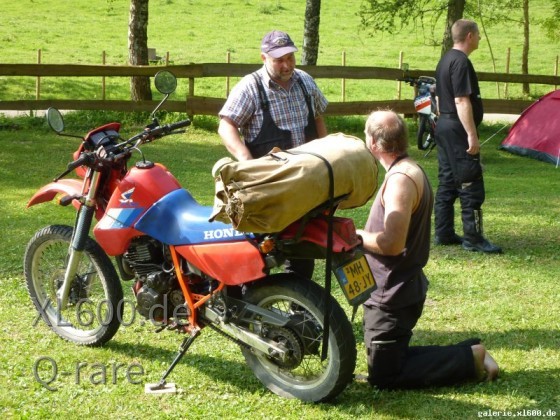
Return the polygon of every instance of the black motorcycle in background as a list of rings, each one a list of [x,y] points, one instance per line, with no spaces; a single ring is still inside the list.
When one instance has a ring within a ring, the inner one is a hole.
[[[406,76],[399,80],[407,83],[411,86],[415,88],[415,92],[414,105],[419,117],[418,123],[417,140],[417,146],[419,150],[427,150],[426,157],[435,146],[435,128],[437,120],[437,105],[435,95],[436,82],[435,78],[428,76],[424,76],[414,77]]]

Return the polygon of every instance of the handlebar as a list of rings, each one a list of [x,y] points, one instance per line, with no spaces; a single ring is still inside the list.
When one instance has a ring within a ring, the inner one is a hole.
[[[66,170],[55,178],[54,181],[55,182],[62,178],[71,172],[75,169],[79,167],[87,164],[91,164],[93,161],[93,153],[89,152],[83,152],[78,159],[72,162],[68,163]]]
[[[92,155],[88,153],[82,153],[78,159],[72,162],[68,163],[67,168],[67,172],[69,172],[92,161]]]
[[[191,121],[187,119],[187,120],[180,121],[176,123],[169,124],[168,126],[170,131],[174,131],[179,129],[181,128],[188,127],[191,123]]]
[[[191,124],[190,120],[184,120],[178,122],[156,127],[152,129],[148,129],[146,133],[144,133],[147,139],[151,140],[151,139],[163,136],[170,134],[174,131],[178,130],[181,128],[189,126]]]
[[[62,178],[77,168],[83,166],[94,167],[98,168],[113,163],[130,156],[131,149],[136,148],[141,144],[150,142],[156,139],[170,134],[177,133],[181,128],[188,127],[191,123],[189,119],[160,126],[156,120],[156,125],[146,127],[144,131],[119,144],[113,144],[99,147],[93,151],[84,151],[80,154],[79,158],[69,163],[66,170],[55,178],[56,181]]]
[[[397,79],[399,81],[405,82],[409,84],[411,86],[416,86],[420,87],[420,85],[426,84],[431,85],[429,84],[434,84],[436,83],[436,79],[432,77],[428,76],[421,76],[417,77],[405,77]]]
[[[141,144],[142,142],[149,142],[157,138],[167,135],[171,134],[182,128],[189,126],[191,123],[189,119],[161,126],[158,125],[154,126],[151,125],[146,127],[144,131],[129,139],[126,143],[131,143],[139,140]]]

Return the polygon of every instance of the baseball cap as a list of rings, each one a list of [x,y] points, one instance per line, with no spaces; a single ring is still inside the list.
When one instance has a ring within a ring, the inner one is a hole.
[[[266,34],[262,40],[261,47],[261,51],[269,55],[274,58],[279,58],[289,53],[298,51],[293,42],[287,33],[280,31],[275,30]]]

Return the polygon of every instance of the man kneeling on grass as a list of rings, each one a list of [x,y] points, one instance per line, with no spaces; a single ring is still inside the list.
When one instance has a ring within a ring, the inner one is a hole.
[[[373,204],[364,230],[359,230],[378,287],[364,305],[364,338],[367,351],[369,383],[383,389],[398,389],[453,385],[469,380],[493,380],[498,376],[499,367],[478,339],[471,339],[454,345],[444,346],[409,346],[412,330],[421,316],[427,291],[428,281],[423,271],[429,257],[431,222],[433,207],[433,191],[422,168],[407,155],[408,135],[405,122],[393,111],[376,111],[371,114],[366,123],[365,135],[367,147],[386,170],[385,178]]]

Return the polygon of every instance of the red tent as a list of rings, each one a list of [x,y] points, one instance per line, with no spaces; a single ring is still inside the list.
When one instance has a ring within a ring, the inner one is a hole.
[[[510,152],[524,156],[528,156],[533,158],[554,164],[558,166],[560,162],[560,89],[549,93],[541,98],[526,109],[523,112],[511,128],[508,135],[502,143],[500,148]]]

